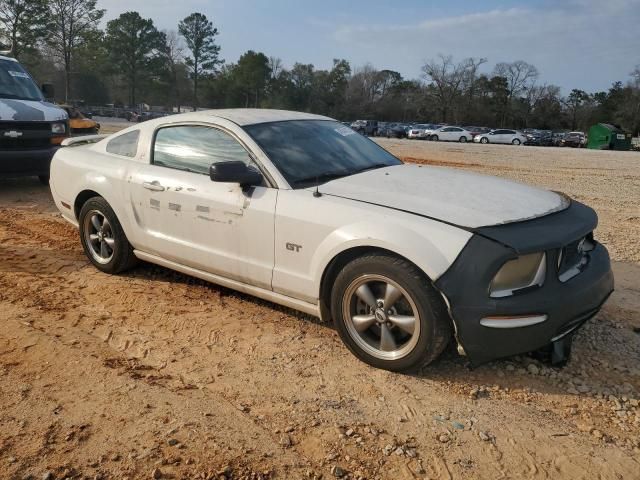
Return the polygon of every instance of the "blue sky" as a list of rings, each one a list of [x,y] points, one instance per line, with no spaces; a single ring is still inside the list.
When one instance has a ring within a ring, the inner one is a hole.
[[[614,80],[627,81],[634,66],[640,63],[640,0],[540,0],[536,1],[498,0],[478,1],[442,0],[298,0],[98,0],[99,6],[107,9],[105,20],[111,19],[126,11],[137,10],[146,18],[152,18],[158,28],[177,30],[178,20],[197,10],[212,19],[220,32],[221,55],[228,62],[235,62],[244,51],[251,49],[281,58],[287,67],[296,61],[313,64],[318,68],[330,68],[333,58],[346,58],[355,67],[370,63],[376,67],[396,70],[408,78],[419,78],[421,64],[439,54],[451,54],[458,60],[471,56],[488,58],[484,71],[489,73],[497,62],[523,59],[537,66],[540,72],[539,82],[560,85],[566,94],[570,88],[581,88],[589,91],[606,90]]]

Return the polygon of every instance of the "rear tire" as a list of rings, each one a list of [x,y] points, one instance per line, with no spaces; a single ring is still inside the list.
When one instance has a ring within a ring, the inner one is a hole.
[[[105,273],[116,274],[124,271],[134,266],[138,261],[115,213],[106,200],[101,197],[92,197],[83,205],[79,215],[79,228],[82,246],[88,258],[95,267]]]
[[[386,254],[372,253],[356,259],[346,265],[336,278],[331,294],[331,310],[336,328],[343,342],[356,357],[374,367],[394,371],[406,371],[415,370],[430,363],[440,355],[452,336],[451,323],[444,303],[426,276],[417,267],[406,260]]]

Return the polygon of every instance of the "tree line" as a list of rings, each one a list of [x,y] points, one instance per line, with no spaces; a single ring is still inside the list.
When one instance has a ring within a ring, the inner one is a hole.
[[[523,60],[497,63],[490,73],[482,72],[487,58],[469,58],[456,61],[451,55],[441,55],[424,63],[420,79],[405,79],[399,72],[376,68],[370,64],[354,68],[348,60],[337,58],[330,69],[318,69],[314,65],[296,62],[288,69],[279,58],[249,49],[234,63],[223,60],[217,38],[218,30],[206,15],[194,12],[178,22],[175,30],[158,30],[153,21],[132,10],[100,26],[106,10],[98,8],[97,0],[0,0],[0,32],[12,45],[12,55],[25,64],[38,81],[55,83],[60,101],[93,105],[116,104],[135,109],[139,102],[172,110],[185,105],[202,108],[245,107],[279,108],[313,112],[347,120],[361,118],[403,122],[422,121],[497,127],[586,130],[597,121],[615,123],[636,134],[640,131],[640,65],[626,79],[614,82],[607,91],[589,93],[577,88],[563,96],[560,87],[542,82],[537,68]]]

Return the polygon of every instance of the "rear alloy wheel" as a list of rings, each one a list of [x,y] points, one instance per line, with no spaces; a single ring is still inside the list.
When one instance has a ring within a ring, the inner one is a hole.
[[[460,143],[466,143],[467,141],[467,137],[465,136],[461,136],[459,140]]]
[[[135,265],[136,258],[123,230],[113,210],[103,197],[93,197],[84,204],[79,215],[80,234],[83,248],[87,256],[93,265],[103,272],[112,274],[119,273]]]
[[[441,354],[451,336],[450,322],[442,300],[422,272],[408,261],[385,254],[371,254],[357,259],[348,264],[337,277],[332,292],[331,307],[335,325],[344,343],[358,358],[375,367],[395,371],[413,370],[431,362]]]
[[[480,140],[480,143],[484,144],[488,144],[489,142],[488,138],[484,137],[483,136]]]
[[[512,142],[512,144],[517,146],[520,145],[521,145],[521,141],[518,139],[513,139]]]

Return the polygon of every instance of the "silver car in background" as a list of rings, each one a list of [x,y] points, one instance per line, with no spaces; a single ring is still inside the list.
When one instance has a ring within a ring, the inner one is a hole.
[[[525,135],[519,131],[508,129],[496,129],[484,134],[481,134],[474,137],[473,141],[476,143],[480,143],[485,144],[489,143],[506,144],[521,145],[525,143],[527,139]]]

